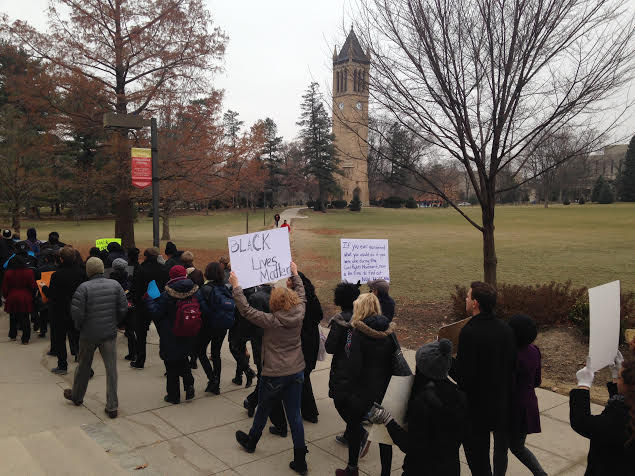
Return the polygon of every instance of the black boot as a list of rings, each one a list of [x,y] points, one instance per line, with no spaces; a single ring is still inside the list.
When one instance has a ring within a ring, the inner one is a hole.
[[[269,427],[269,431],[271,434],[279,436],[285,438],[287,437],[287,429],[285,424],[285,427],[279,427],[275,425],[273,425]]]
[[[205,392],[214,393],[212,394],[219,395],[220,393],[219,382],[220,381],[215,378],[213,378],[213,379],[209,381],[205,390]]]
[[[194,398],[195,394],[194,386],[192,385],[185,387],[185,392],[186,396],[185,398],[186,400],[190,400]]]
[[[252,384],[253,380],[256,375],[254,371],[249,367],[245,370],[246,381],[245,388],[249,388]]]
[[[251,436],[241,431],[237,431],[235,435],[238,443],[249,453],[254,453],[257,443]]]
[[[308,471],[307,463],[305,458],[308,451],[307,446],[299,448],[294,448],[294,460],[288,464],[292,470],[301,475],[306,475]]]
[[[239,370],[237,367],[235,377],[232,381],[235,385],[237,385],[241,386],[242,384],[242,370]]]

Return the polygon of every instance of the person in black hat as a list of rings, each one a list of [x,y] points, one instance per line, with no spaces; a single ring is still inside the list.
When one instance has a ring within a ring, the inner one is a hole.
[[[448,378],[452,357],[452,344],[447,338],[421,346],[416,353],[416,367],[415,378],[405,418],[407,430],[394,420],[390,412],[376,403],[371,410],[369,417],[372,422],[378,424],[385,424],[393,441],[405,454],[403,466],[403,476],[420,475],[426,474],[438,476],[460,476],[459,448],[462,440],[462,430],[467,409],[467,398]]]
[[[184,265],[181,260],[181,256],[183,253],[183,251],[179,251],[176,246],[173,242],[170,241],[166,243],[165,254],[168,258],[165,263],[165,268],[167,272],[175,265],[179,265],[183,266]]]

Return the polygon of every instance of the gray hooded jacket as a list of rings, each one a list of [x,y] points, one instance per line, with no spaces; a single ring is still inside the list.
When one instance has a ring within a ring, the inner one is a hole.
[[[113,280],[105,278],[103,274],[96,274],[78,287],[73,297],[71,305],[71,314],[76,327],[80,332],[80,339],[95,343],[100,343],[115,338],[117,334],[117,324],[123,321],[127,313],[128,305],[124,292],[120,284]]]

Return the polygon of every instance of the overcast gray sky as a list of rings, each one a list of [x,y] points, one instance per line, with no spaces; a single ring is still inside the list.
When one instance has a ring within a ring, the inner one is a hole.
[[[216,22],[230,37],[225,58],[225,71],[214,78],[215,87],[225,89],[224,109],[235,109],[247,126],[258,120],[270,116],[278,123],[280,133],[287,140],[294,138],[298,129],[295,123],[298,119],[301,96],[312,80],[317,81],[323,90],[326,85],[330,87],[332,52],[336,41],[340,47],[345,39],[345,32],[350,26],[350,20],[344,18],[345,0],[322,0],[318,1],[296,0],[205,0]],[[49,0],[0,0],[0,11],[8,14],[11,20],[18,19],[25,20],[40,29],[46,29],[45,11]]]
[[[225,71],[214,78],[215,87],[225,90],[224,108],[238,111],[246,126],[268,116],[273,118],[279,126],[279,132],[288,141],[297,135],[297,123],[301,96],[311,81],[318,81],[327,98],[331,92],[324,89],[330,87],[333,45],[341,46],[350,27],[350,0],[205,0],[216,22],[230,37],[224,61]],[[49,0],[0,0],[0,12],[6,12],[12,20],[17,18],[25,20],[40,29],[46,29],[46,8]],[[620,128],[615,132],[613,140],[622,141],[634,133],[635,121],[630,113]],[[635,91],[635,83],[627,93],[631,101]]]

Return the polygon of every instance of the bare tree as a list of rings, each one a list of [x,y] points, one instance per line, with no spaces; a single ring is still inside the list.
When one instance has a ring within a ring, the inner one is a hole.
[[[575,127],[593,120],[599,133],[586,138],[584,148],[595,148],[619,116],[607,124],[606,116],[600,108],[632,78],[634,51],[634,17],[623,0],[358,0],[361,20],[357,29],[372,55],[370,94],[379,108],[387,111],[399,122],[439,149],[442,154],[459,162],[466,172],[482,210],[480,223],[464,214],[435,182],[417,167],[410,169],[448,202],[483,234],[484,280],[495,285],[497,274],[494,228],[496,196],[510,188],[497,186],[497,177],[501,171],[511,171],[515,187],[540,175],[549,169],[538,170],[534,177],[521,175],[528,159],[545,138],[565,127]],[[563,156],[562,163],[571,157]]]

